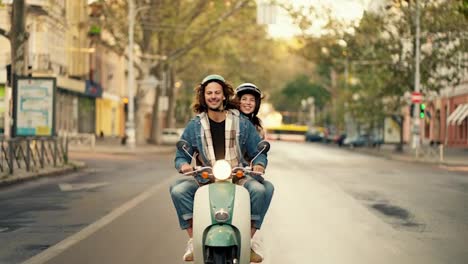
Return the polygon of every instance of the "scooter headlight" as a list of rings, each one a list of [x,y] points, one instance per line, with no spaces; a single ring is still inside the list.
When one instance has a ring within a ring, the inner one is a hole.
[[[225,180],[229,178],[231,174],[231,167],[229,163],[225,160],[219,160],[217,161],[216,161],[213,167],[213,175],[219,180]]]
[[[216,221],[220,222],[224,222],[228,221],[230,217],[229,212],[228,212],[223,209],[219,209],[221,210],[216,211],[214,217]]]

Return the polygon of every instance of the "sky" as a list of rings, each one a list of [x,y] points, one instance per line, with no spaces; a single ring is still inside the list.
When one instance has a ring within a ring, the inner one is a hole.
[[[287,3],[291,3],[295,6],[327,5],[333,10],[333,13],[336,17],[350,21],[358,19],[362,16],[364,10],[373,2],[379,2],[382,0],[306,0],[277,0]],[[269,35],[275,38],[290,38],[300,33],[299,29],[294,25],[292,24],[291,20],[284,10],[277,9],[276,23],[268,26]],[[320,22],[316,22],[312,31],[320,31]],[[257,4],[269,1],[267,0],[257,0]],[[97,0],[88,0],[89,4]]]
[[[335,17],[349,21],[355,20],[361,18],[364,10],[371,4],[371,0],[283,0],[283,2],[291,3],[295,6],[300,6],[323,5],[330,7]],[[290,38],[296,34],[300,33],[298,28],[292,24],[291,20],[288,16],[285,11],[278,10],[275,24],[269,24],[269,34],[275,38]],[[314,26],[315,26],[314,30],[320,30],[320,22],[316,22]]]

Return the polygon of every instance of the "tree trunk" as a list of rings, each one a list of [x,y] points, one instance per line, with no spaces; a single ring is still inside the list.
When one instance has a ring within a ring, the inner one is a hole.
[[[159,145],[161,144],[161,127],[160,120],[161,122],[160,115],[161,110],[160,100],[162,93],[166,87],[167,79],[166,72],[165,74],[166,69],[166,65],[162,65],[156,70],[158,71],[157,76],[161,80],[156,87],[156,90],[154,96],[154,101],[152,111],[151,133],[150,142]]]
[[[13,90],[12,94],[14,94],[14,86],[16,76],[26,76],[28,73],[28,51],[27,44],[29,35],[26,31],[26,5],[25,0],[15,0],[13,2],[11,18],[11,27],[9,35],[11,51],[11,62],[10,85]],[[10,111],[7,111],[5,120],[4,135],[7,139],[12,136],[10,122]],[[7,92],[7,100],[12,102],[13,100],[9,97]],[[16,124],[16,119],[12,121]],[[14,104],[12,109],[15,109]]]
[[[137,80],[139,80],[136,85],[138,87],[136,96],[135,97],[137,102],[135,110],[135,114],[136,128],[135,132],[136,138],[136,143],[141,145],[142,144],[146,144],[148,139],[145,133],[146,119],[146,115],[150,110],[151,103],[146,98],[149,90],[153,88],[150,83],[141,83],[142,80],[146,81],[150,79],[150,61],[141,61],[142,76]]]
[[[175,76],[173,67],[169,67],[168,73],[169,71],[169,76],[168,80],[169,80],[167,89],[168,103],[168,108],[166,116],[166,121],[167,127],[175,128],[175,107],[176,103],[175,92]]]
[[[404,116],[400,116],[399,120],[400,132],[400,140],[399,144],[396,145],[395,152],[399,152],[399,153],[403,152],[403,143],[404,145],[403,138],[403,130],[404,120]]]
[[[12,66],[11,75],[12,77],[16,75],[18,76],[27,74],[28,64],[28,51],[27,46],[28,34],[25,30],[26,18],[26,5],[25,0],[14,0],[13,4],[11,20],[10,40],[11,48],[11,56]],[[13,77],[11,80],[13,81]]]

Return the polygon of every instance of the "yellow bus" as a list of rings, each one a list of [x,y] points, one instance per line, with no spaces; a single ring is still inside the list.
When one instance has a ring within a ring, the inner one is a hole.
[[[305,141],[305,135],[308,130],[308,126],[304,125],[287,124],[283,124],[279,126],[269,127],[266,128],[266,139],[269,140],[274,140],[295,141],[300,142]]]

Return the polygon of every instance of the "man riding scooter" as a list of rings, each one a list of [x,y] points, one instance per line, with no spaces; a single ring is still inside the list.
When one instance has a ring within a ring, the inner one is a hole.
[[[217,160],[226,160],[232,168],[241,164],[248,165],[244,158],[244,153],[251,158],[255,157],[258,153],[257,145],[261,140],[255,128],[247,118],[240,116],[237,110],[237,102],[233,100],[234,90],[220,75],[208,75],[195,90],[196,96],[193,108],[197,116],[189,121],[181,138],[187,142],[196,154],[196,161],[198,166],[213,166]],[[199,184],[194,178],[186,177],[175,182],[170,189],[171,196],[178,215],[180,227],[186,230],[190,238],[187,244],[187,249],[183,257],[184,261],[193,261],[193,246],[192,241],[193,231],[192,227],[193,207],[193,200]],[[248,189],[251,203],[251,221],[263,219],[265,211],[265,194],[255,189]],[[184,152],[179,149],[176,154],[175,161],[175,166],[178,171],[185,173],[193,171],[192,161]],[[266,153],[260,153],[253,162],[251,169],[255,172],[263,173],[267,163]],[[251,253],[251,262],[260,262],[264,259],[253,249]]]

